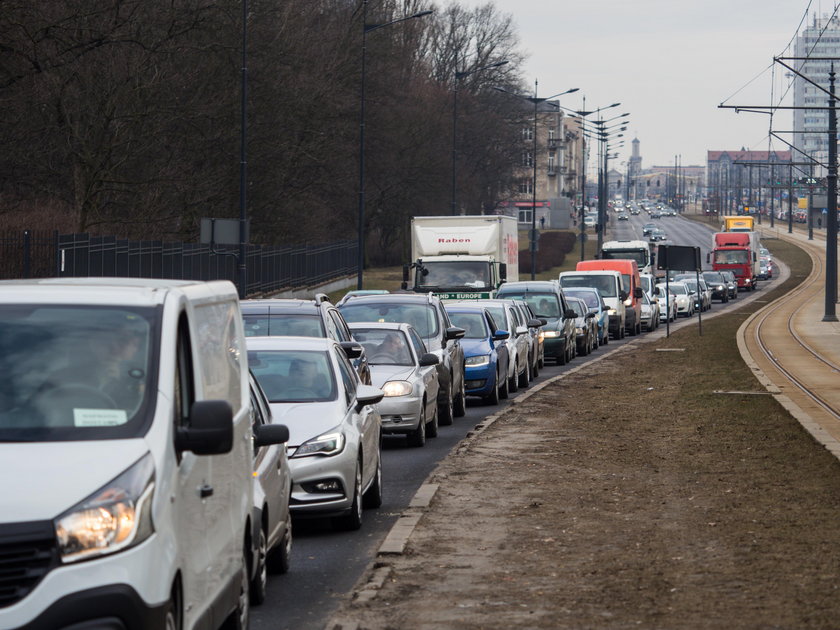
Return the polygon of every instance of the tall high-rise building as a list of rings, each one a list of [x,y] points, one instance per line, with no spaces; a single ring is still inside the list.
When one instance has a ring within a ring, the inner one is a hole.
[[[826,93],[799,76],[794,76],[794,107],[816,106],[824,109],[794,109],[793,122],[795,154],[796,161],[808,161],[800,151],[823,164],[827,164],[828,144],[828,112],[825,108],[828,104],[828,97]],[[827,57],[840,57],[840,20],[837,16],[818,18],[814,15],[811,24],[797,36],[794,51],[794,57],[812,57],[807,61],[795,61],[790,64],[810,80],[822,86],[827,92],[829,85],[829,77],[832,61],[823,59]],[[840,79],[840,61],[834,64],[837,79]],[[821,167],[815,166],[814,174],[820,176],[824,174]]]

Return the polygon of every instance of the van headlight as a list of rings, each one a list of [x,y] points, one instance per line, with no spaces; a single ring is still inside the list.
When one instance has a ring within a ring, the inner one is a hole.
[[[393,397],[406,396],[412,394],[412,385],[406,381],[401,380],[399,381],[388,381],[381,387],[386,397]]]
[[[55,519],[54,524],[62,563],[69,563],[109,554],[134,546],[148,538],[154,531],[151,515],[151,503],[154,490],[154,465],[151,453],[147,454],[113,480]]]
[[[333,456],[342,452],[344,448],[346,440],[344,434],[339,430],[334,430],[328,433],[323,434],[308,441],[298,447],[292,457],[296,458],[316,455]]]

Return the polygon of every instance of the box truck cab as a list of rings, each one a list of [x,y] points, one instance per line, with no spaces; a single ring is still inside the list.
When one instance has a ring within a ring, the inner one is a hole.
[[[601,259],[607,260],[618,259],[628,259],[636,261],[640,273],[654,274],[655,253],[651,251],[652,244],[644,240],[618,240],[616,241],[607,241],[603,243],[601,253]]]
[[[606,270],[615,271],[620,274],[624,293],[622,300],[626,310],[625,317],[625,330],[629,335],[634,336],[641,333],[641,308],[643,293],[638,265],[635,260],[625,259],[609,259],[605,260],[588,260],[577,262],[577,271],[590,270]]]
[[[707,257],[714,271],[732,271],[736,278],[739,290],[755,290],[760,269],[760,258],[758,254],[760,245],[757,233],[753,232],[721,232],[713,234],[713,250]]]
[[[626,308],[624,302],[626,294],[623,288],[621,275],[618,271],[610,270],[583,270],[563,272],[559,273],[559,281],[562,288],[596,288],[608,307],[609,324],[608,325],[609,333],[615,339],[624,338],[626,327]]]
[[[457,216],[420,216],[411,218],[411,263],[404,265],[402,288],[420,292],[434,292],[443,299],[474,299],[494,297],[496,290],[504,281],[518,281],[518,227],[516,218],[499,215]]]
[[[0,554],[6,557],[0,585],[11,576],[11,589],[0,588],[0,628],[218,628],[226,618],[247,626],[252,534],[254,444],[246,351],[236,288],[228,281],[206,282],[104,278],[66,278],[0,282]]]

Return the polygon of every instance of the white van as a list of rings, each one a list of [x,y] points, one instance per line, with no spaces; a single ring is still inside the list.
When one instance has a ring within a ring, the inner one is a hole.
[[[627,297],[627,291],[623,286],[621,272],[609,270],[580,270],[563,272],[559,273],[559,281],[562,288],[592,287],[598,290],[608,308],[609,318],[609,331],[615,339],[622,339],[625,335],[627,306],[624,301]]]
[[[248,588],[252,549],[253,449],[247,358],[237,293],[232,283],[108,278],[69,278],[0,282],[0,553],[6,558],[0,576],[0,628],[218,628],[228,617],[236,628],[248,626]]]

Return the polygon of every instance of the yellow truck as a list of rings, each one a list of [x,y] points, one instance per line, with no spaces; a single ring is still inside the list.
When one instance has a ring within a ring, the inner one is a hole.
[[[723,216],[722,218],[723,222],[721,228],[721,232],[750,232],[754,231],[754,217],[750,216]]]

